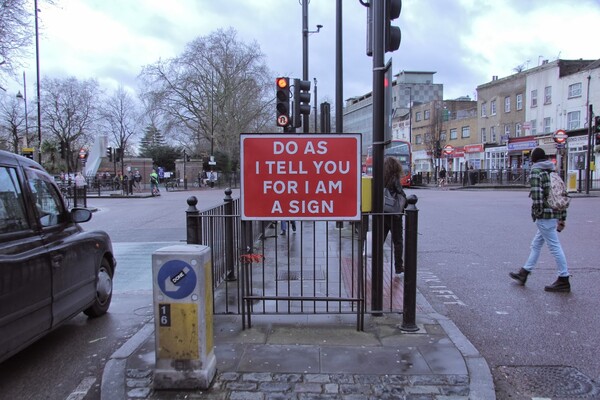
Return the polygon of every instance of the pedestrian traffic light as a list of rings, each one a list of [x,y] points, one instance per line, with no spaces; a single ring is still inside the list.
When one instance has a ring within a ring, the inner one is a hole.
[[[402,2],[401,0],[385,0],[384,5],[384,46],[385,52],[393,52],[399,48],[401,40],[401,31],[399,27],[393,26],[392,27],[391,22],[399,17],[401,12]]]
[[[290,94],[289,77],[277,77],[276,80],[276,125],[285,128],[289,126],[290,122]]]
[[[310,101],[311,97],[310,90],[311,82],[298,79],[294,79],[294,94],[293,117],[293,123],[295,127],[301,127],[301,115],[310,115]]]
[[[106,153],[108,158],[109,162],[112,162],[113,158],[113,148],[111,147],[107,147]]]

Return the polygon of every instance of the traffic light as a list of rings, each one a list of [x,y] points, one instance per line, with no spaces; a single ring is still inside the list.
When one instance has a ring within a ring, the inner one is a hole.
[[[61,140],[60,145],[60,155],[61,159],[65,159],[66,157],[66,146],[65,142]]]
[[[81,163],[82,166],[85,166],[87,160],[88,154],[88,152],[83,149],[81,149],[79,153],[79,159]]]
[[[399,27],[393,26],[392,27],[391,22],[399,17],[401,12],[402,2],[401,0],[385,0],[384,5],[384,46],[385,52],[393,52],[399,48],[401,40],[401,31]]]
[[[289,77],[277,77],[276,80],[276,125],[285,128],[289,126],[290,122],[290,94]]]
[[[294,88],[293,123],[295,127],[301,127],[301,115],[310,115],[310,101],[311,97],[310,90],[311,82],[298,79],[294,79]]]
[[[109,161],[110,162],[112,162],[113,158],[113,151],[112,147],[107,147],[106,154]]]
[[[123,154],[122,149],[123,148],[116,148],[115,151],[115,162],[120,162],[122,159]]]
[[[594,132],[596,133],[600,133],[600,116],[595,116],[594,121]]]

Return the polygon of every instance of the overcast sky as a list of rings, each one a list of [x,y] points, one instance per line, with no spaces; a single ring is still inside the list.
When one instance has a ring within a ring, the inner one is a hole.
[[[302,77],[302,0],[56,0],[56,6],[40,1],[40,67],[42,76],[60,77],[75,76],[81,79],[96,78],[104,89],[114,89],[120,84],[134,88],[138,86],[136,78],[144,65],[179,55],[190,41],[221,28],[234,27],[241,41],[258,43],[274,76]],[[467,95],[474,99],[477,86],[491,80],[493,75],[504,77],[514,73],[514,68],[520,65],[530,68],[538,65],[544,59],[600,59],[600,0],[404,0],[401,16],[396,22],[403,32],[400,49],[393,53],[393,71],[435,71],[434,83],[443,83],[445,100]],[[324,25],[320,32],[309,35],[309,78],[317,78],[319,103],[325,99],[335,103],[335,0],[309,0],[309,30],[316,30],[316,24]],[[365,54],[366,10],[357,0],[343,0],[343,45],[344,99],[370,92],[372,83],[372,59]],[[27,71],[28,92],[35,93],[35,51],[32,52]]]

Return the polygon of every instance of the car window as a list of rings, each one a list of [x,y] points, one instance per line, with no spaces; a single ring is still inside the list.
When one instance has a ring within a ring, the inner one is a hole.
[[[9,233],[29,229],[29,223],[26,217],[25,206],[23,195],[20,188],[16,170],[15,168],[0,166],[0,233]]]
[[[63,208],[60,194],[47,176],[40,172],[32,169],[26,169],[27,176],[29,183],[30,189],[34,197],[35,203],[39,215],[41,226],[46,227],[56,225],[62,221],[61,217],[63,213]]]

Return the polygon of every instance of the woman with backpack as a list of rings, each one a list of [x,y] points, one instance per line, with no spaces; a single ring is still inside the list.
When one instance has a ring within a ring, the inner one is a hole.
[[[554,163],[547,159],[545,152],[542,148],[536,147],[531,154],[532,163],[530,181],[530,196],[532,200],[532,217],[537,227],[537,231],[532,241],[530,254],[524,266],[517,272],[511,272],[509,276],[524,285],[529,275],[537,263],[542,246],[546,243],[556,262],[558,273],[558,279],[550,285],[545,286],[545,290],[551,292],[570,292],[569,274],[565,255],[559,240],[558,233],[565,229],[566,209],[560,210],[551,208],[547,201],[551,188],[550,175],[555,169]]]

